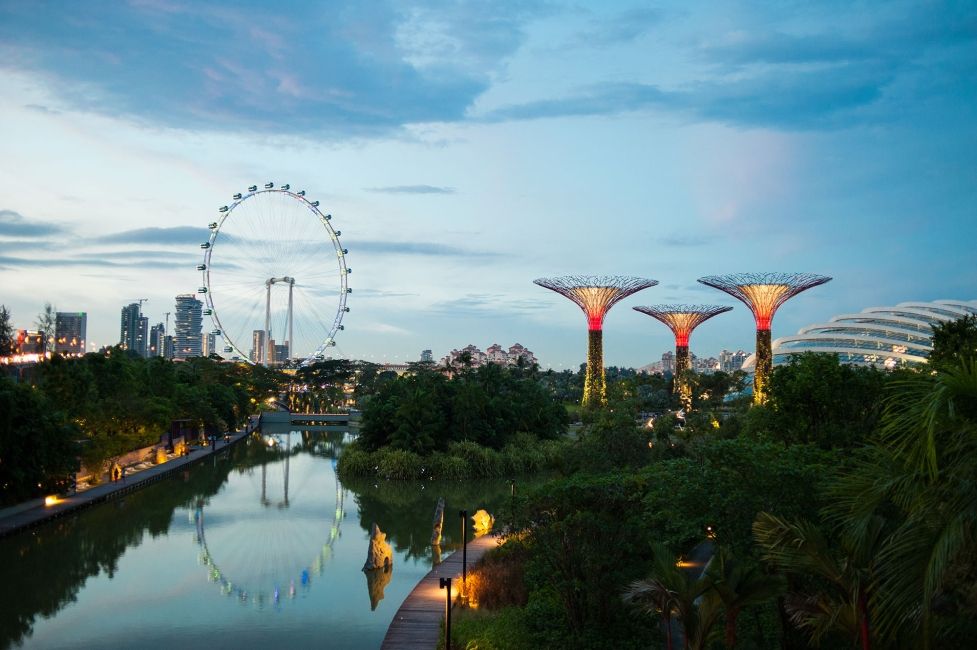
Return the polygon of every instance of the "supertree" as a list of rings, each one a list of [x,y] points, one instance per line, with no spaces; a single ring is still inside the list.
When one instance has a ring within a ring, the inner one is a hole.
[[[653,317],[668,326],[674,334],[676,347],[673,392],[678,393],[684,405],[688,408],[690,404],[690,389],[684,378],[683,374],[691,368],[689,348],[689,338],[693,330],[700,324],[718,314],[730,311],[733,307],[713,305],[664,304],[666,305],[637,306],[632,309]]]
[[[611,307],[624,298],[638,291],[658,284],[657,280],[628,276],[563,276],[552,278],[541,278],[534,280],[535,284],[559,293],[576,303],[586,314],[588,322],[588,352],[582,405],[586,407],[606,404],[605,372],[603,364],[602,341],[602,330],[604,318]]]
[[[780,306],[790,298],[807,289],[830,281],[831,277],[805,273],[742,273],[699,278],[699,282],[723,291],[737,298],[749,307],[754,315],[756,323],[756,359],[754,379],[754,404],[763,404],[767,398],[769,377],[772,370],[771,325],[775,313]]]

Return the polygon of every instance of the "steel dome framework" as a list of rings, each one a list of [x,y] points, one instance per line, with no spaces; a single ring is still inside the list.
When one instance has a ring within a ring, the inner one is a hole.
[[[614,304],[636,292],[659,284],[656,280],[630,276],[581,276],[572,275],[549,278],[541,278],[534,280],[535,284],[563,295],[578,305],[587,317],[588,325],[588,352],[582,403],[584,407],[600,406],[606,403],[606,386],[603,362],[602,333],[603,323],[607,313]]]

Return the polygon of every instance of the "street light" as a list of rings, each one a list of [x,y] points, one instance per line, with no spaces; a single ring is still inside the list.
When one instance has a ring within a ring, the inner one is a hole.
[[[440,589],[446,589],[445,622],[445,649],[450,650],[451,631],[451,583],[452,579],[450,577],[446,578],[442,577],[439,580]]]
[[[467,526],[468,510],[460,510],[459,514],[461,521],[463,540],[462,570],[463,584],[463,592],[467,584]]]

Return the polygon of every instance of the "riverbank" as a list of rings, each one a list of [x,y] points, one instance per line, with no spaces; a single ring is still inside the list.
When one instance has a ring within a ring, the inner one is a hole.
[[[173,473],[225,450],[251,434],[258,426],[257,418],[249,419],[245,429],[229,434],[228,439],[219,438],[214,446],[190,447],[190,455],[175,457],[164,463],[129,473],[124,480],[104,483],[78,491],[68,496],[59,496],[52,500],[36,499],[0,511],[0,537],[4,537],[80,510],[89,506],[122,496],[156,482]]]

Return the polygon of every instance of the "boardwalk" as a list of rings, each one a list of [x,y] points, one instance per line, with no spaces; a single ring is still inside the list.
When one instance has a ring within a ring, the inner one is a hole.
[[[439,578],[452,577],[452,591],[456,593],[455,578],[460,582],[462,569],[462,554],[460,550],[454,552],[422,578],[404,601],[392,620],[380,650],[433,650],[437,645],[441,632],[440,627],[445,608],[445,592],[439,586]],[[469,569],[484,553],[498,545],[498,538],[493,535],[487,535],[469,542],[467,552]]]
[[[168,475],[215,453],[219,453],[248,435],[252,429],[249,423],[247,430],[230,434],[227,442],[219,438],[215,449],[209,446],[193,449],[190,456],[174,458],[162,464],[128,475],[124,482],[120,481],[105,483],[63,498],[57,504],[46,506],[42,498],[0,512],[0,538],[80,509],[130,492],[157,481]]]

